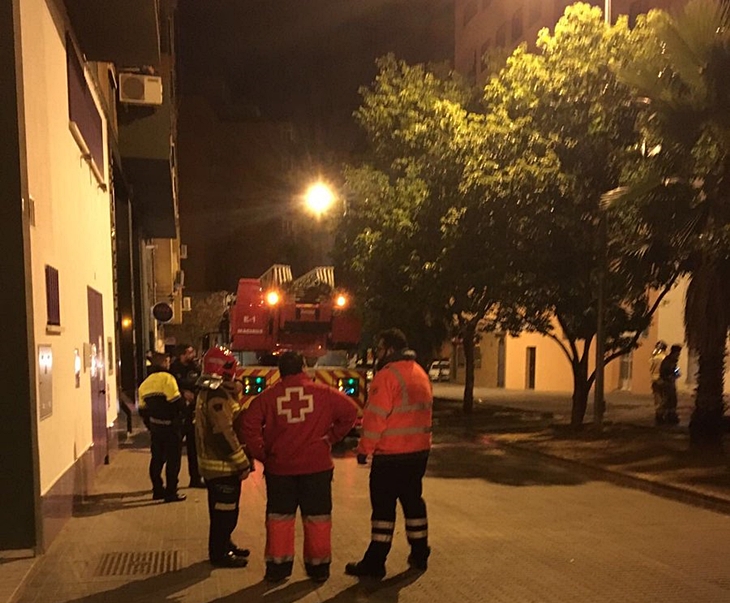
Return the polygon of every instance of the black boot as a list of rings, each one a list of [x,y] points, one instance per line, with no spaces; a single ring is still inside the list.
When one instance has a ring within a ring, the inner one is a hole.
[[[407,561],[410,568],[419,571],[426,571],[428,567],[428,558],[430,555],[430,547],[426,547],[424,551],[415,550],[415,547],[409,556]]]
[[[386,573],[385,566],[368,563],[364,560],[357,562],[348,563],[345,568],[345,573],[348,575],[364,578],[382,579]]]

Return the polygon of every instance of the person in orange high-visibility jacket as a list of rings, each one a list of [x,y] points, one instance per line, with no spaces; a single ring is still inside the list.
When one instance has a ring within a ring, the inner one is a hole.
[[[357,409],[353,401],[337,389],[321,383],[316,383],[303,370],[303,357],[297,352],[284,352],[279,359],[280,381],[260,394],[253,400],[236,427],[250,454],[263,463],[267,492],[266,520],[265,581],[276,583],[287,579],[292,573],[294,553],[295,519],[297,508],[301,509],[304,532],[304,560],[306,573],[314,582],[324,582],[329,578],[331,558],[331,485],[334,466],[331,455],[331,446],[346,436],[356,422]]]
[[[395,526],[397,500],[401,503],[405,517],[406,535],[412,550],[407,561],[412,568],[425,572],[429,555],[426,505],[422,497],[422,480],[425,472],[431,445],[432,407],[432,387],[427,374],[415,360],[415,353],[409,350],[405,335],[398,328],[381,332],[376,352],[379,369],[370,386],[368,401],[363,413],[362,432],[358,448],[358,463],[365,464],[368,455],[372,455],[370,478],[371,518],[371,542],[361,561],[347,564],[345,572],[352,576],[382,578],[385,574],[385,561],[390,550]]]

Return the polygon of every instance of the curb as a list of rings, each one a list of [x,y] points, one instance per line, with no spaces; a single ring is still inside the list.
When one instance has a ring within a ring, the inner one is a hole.
[[[531,456],[546,459],[569,468],[578,468],[585,474],[593,478],[610,482],[623,487],[644,491],[652,494],[726,515],[730,515],[730,500],[709,494],[695,491],[668,484],[652,481],[632,475],[617,472],[576,460],[560,457],[519,445],[495,441],[497,447],[519,453],[526,456]]]

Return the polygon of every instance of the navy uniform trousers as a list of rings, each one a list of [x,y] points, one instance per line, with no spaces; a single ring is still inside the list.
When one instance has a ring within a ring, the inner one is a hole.
[[[418,561],[424,561],[428,556],[428,526],[425,502],[422,497],[422,480],[424,476],[428,459],[428,451],[414,453],[389,455],[374,455],[372,459],[370,478],[370,496],[372,508],[371,523],[371,542],[363,560],[369,567],[378,568],[383,566],[391,547],[395,527],[396,513],[396,505],[399,500],[405,516],[406,535],[411,548],[411,556]]]

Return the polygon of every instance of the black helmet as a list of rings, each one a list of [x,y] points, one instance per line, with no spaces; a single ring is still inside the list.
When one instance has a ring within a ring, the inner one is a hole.
[[[666,351],[668,346],[667,347],[667,343],[662,340],[659,340],[655,345],[655,351]]]

